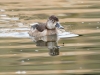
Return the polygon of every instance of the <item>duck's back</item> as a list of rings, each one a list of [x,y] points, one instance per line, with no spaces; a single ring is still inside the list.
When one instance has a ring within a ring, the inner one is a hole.
[[[35,23],[37,24],[33,24],[31,27],[31,29],[35,30],[33,29],[35,29],[39,31],[40,32],[44,31],[46,28],[46,23]]]
[[[43,36],[42,35],[45,31],[46,27],[46,23],[37,23],[33,25],[32,25],[29,32],[28,32],[30,36],[41,36],[39,35]]]
[[[39,23],[36,25],[36,29],[41,32],[45,30],[46,28],[46,24],[44,23]]]

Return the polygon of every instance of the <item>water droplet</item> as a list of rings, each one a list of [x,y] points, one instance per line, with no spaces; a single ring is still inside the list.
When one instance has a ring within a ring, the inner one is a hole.
[[[38,50],[34,50],[37,52],[38,52]]]
[[[21,71],[23,72],[20,71],[14,72],[17,74],[26,74],[26,71]]]
[[[84,23],[83,21],[82,23]]]
[[[1,13],[2,12],[6,11],[4,9],[0,9]]]
[[[21,62],[25,62],[23,59]]]
[[[89,50],[91,49],[86,49]]]
[[[99,23],[100,23],[100,22],[96,22]]]
[[[98,29],[100,27],[95,27]]]
[[[21,49],[20,51],[22,51]]]
[[[23,74],[24,74],[27,72],[25,71],[20,72]]]
[[[17,71],[16,74],[21,74],[21,72],[19,71]]]
[[[18,54],[13,54],[16,55]]]

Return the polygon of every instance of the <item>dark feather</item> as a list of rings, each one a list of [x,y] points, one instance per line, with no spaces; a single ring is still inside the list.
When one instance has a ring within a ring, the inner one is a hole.
[[[41,32],[45,30],[46,26],[46,24],[44,23],[39,23],[37,24],[36,24],[30,27],[34,29],[36,28],[39,32],[40,31]]]
[[[45,30],[46,28],[46,24],[44,23],[40,23],[36,25],[36,29],[41,32]]]
[[[55,22],[55,21],[59,21],[59,20],[56,16],[52,15],[49,17],[49,20],[51,20]]]
[[[31,28],[35,29],[37,25],[37,24],[33,25],[32,24]]]

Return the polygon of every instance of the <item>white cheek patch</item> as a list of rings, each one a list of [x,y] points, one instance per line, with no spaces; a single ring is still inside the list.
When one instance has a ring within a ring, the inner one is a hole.
[[[56,23],[51,22],[53,21],[48,21],[47,26],[49,29],[54,29],[56,24]]]

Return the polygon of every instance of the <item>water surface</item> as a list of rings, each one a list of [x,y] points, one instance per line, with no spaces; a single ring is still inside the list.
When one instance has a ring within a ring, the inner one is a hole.
[[[4,0],[0,0],[0,75],[15,75],[19,74],[32,75],[100,75],[100,25],[100,1],[98,0],[49,0],[51,1],[43,0],[16,0],[8,0],[10,1]],[[47,18],[52,14],[57,15],[59,19],[62,26],[63,25],[64,26],[66,31],[69,32],[82,35],[83,36],[68,38],[64,38],[59,40],[57,44],[60,48],[59,49],[59,55],[55,56],[50,56],[49,54],[49,50],[46,46],[40,47],[41,46],[36,46],[36,43],[34,42],[29,38],[27,33],[30,27],[31,22],[32,23],[39,22],[46,22]]]

